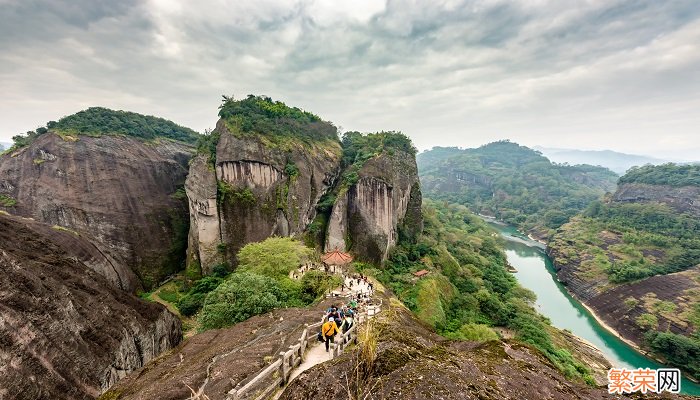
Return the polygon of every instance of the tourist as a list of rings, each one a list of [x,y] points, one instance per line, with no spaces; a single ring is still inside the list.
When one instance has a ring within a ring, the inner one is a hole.
[[[333,317],[329,317],[328,321],[322,327],[322,331],[323,337],[325,341],[325,346],[326,352],[329,352],[329,344],[334,342],[334,337],[338,332],[338,328],[335,321]]]

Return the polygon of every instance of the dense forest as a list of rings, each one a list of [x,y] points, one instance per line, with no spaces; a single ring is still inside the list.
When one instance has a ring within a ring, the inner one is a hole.
[[[111,135],[124,135],[149,140],[160,138],[166,138],[190,143],[194,143],[198,140],[200,135],[191,129],[178,125],[171,121],[162,118],[124,111],[117,111],[100,107],[93,107],[62,118],[58,121],[50,121],[43,127],[13,137],[14,144],[12,148],[19,148],[29,145],[38,137],[48,132],[53,132],[63,135],[86,135],[90,136]]]
[[[295,107],[290,107],[280,101],[273,101],[270,97],[249,95],[244,99],[236,100],[232,97],[224,96],[222,103],[219,108],[219,115],[226,124],[227,128],[235,135],[241,136],[254,135],[261,135],[268,147],[277,148],[287,148],[295,143],[311,144],[328,141],[339,142],[337,129],[332,123],[322,120],[319,116]]]
[[[444,200],[465,205],[475,212],[492,216],[519,227],[522,231],[536,230],[547,235],[587,207],[591,201],[599,199],[605,192],[613,189],[618,176],[609,170],[601,167],[585,165],[567,165],[553,164],[538,152],[508,141],[500,141],[474,149],[436,148],[418,155],[417,159],[424,192],[427,197]]]
[[[659,166],[647,165],[640,167],[631,168],[625,175],[620,178],[619,183],[637,183],[655,185],[665,185],[677,187],[688,186],[700,186],[700,164],[690,164],[680,165],[672,163],[668,163]]]
[[[392,251],[389,258],[381,269],[361,265],[362,270],[374,275],[394,292],[421,320],[435,328],[437,332],[448,338],[475,341],[487,341],[499,338],[498,330],[503,328],[515,332],[516,339],[538,349],[567,376],[591,382],[591,377],[587,368],[573,358],[570,352],[553,344],[552,330],[547,319],[538,314],[532,306],[536,295],[520,286],[512,275],[507,271],[505,255],[501,248],[500,240],[488,226],[464,206],[427,200],[423,207],[425,230],[416,243],[403,242]],[[426,268],[430,273],[425,277],[418,279],[412,274]]]

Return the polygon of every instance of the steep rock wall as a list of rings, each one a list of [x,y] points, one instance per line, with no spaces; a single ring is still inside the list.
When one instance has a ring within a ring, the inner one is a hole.
[[[675,187],[662,185],[654,185],[635,183],[621,184],[618,189],[612,196],[611,200],[615,202],[628,203],[662,203],[667,205],[679,213],[687,213],[700,218],[700,187],[696,186]]]
[[[222,261],[217,247],[221,242],[221,234],[217,201],[217,185],[216,174],[213,167],[209,165],[208,156],[198,155],[191,162],[188,176],[185,183],[185,187],[189,202],[190,228],[188,239],[188,265],[198,264],[202,273],[210,274],[214,266]]]
[[[141,367],[161,353],[177,345],[181,339],[180,321],[160,305],[145,302],[109,284],[103,276],[87,266],[85,260],[90,258],[91,244],[69,232],[55,229],[33,221],[0,214],[0,272],[4,278],[0,282],[0,391],[0,398],[27,399],[47,398],[56,399],[93,399],[128,373]]]
[[[227,260],[235,264],[235,255],[245,244],[263,240],[272,235],[287,236],[303,233],[316,214],[316,205],[323,194],[329,190],[338,174],[341,152],[339,143],[327,142],[323,145],[315,146],[292,141],[283,148],[266,142],[260,135],[237,136],[230,132],[223,121],[219,121],[216,129],[220,136],[216,156],[216,177],[219,184],[219,207],[221,238],[226,245]]]
[[[335,248],[352,251],[359,259],[379,263],[387,258],[389,250],[396,244],[400,234],[405,235],[408,239],[415,238],[422,230],[421,202],[422,198],[414,155],[395,150],[392,154],[384,153],[367,161],[360,170],[358,181],[338,196],[333,208],[327,231],[326,250]]]
[[[51,132],[39,137],[29,146],[0,158],[0,194],[16,199],[16,206],[3,208],[13,214],[34,218],[45,223],[69,228],[89,237],[102,253],[111,260],[117,271],[121,289],[133,291],[143,286],[150,287],[177,269],[184,252],[188,221],[185,201],[172,196],[184,182],[187,171],[186,167],[192,151],[191,147],[180,143],[166,140],[147,142],[124,136],[113,136],[65,138]]]

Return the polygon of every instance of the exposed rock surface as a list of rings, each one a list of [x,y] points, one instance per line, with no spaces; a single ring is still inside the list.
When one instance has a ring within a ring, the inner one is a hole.
[[[360,259],[378,263],[385,260],[391,247],[397,243],[399,233],[413,238],[423,230],[421,210],[422,197],[414,154],[394,150],[393,154],[384,153],[367,161],[358,172],[359,180],[346,190],[342,190],[334,205],[329,222],[326,249],[350,250]]]
[[[216,247],[222,242],[218,207],[217,202],[217,180],[214,168],[209,165],[207,156],[198,155],[191,162],[188,176],[185,185],[186,192],[189,200],[190,226],[187,255],[188,265],[199,263],[202,273],[210,274],[215,265],[223,260]]]
[[[152,358],[176,345],[181,339],[181,323],[162,306],[145,302],[109,284],[102,272],[95,272],[109,263],[95,249],[94,245],[69,232],[17,217],[0,214],[0,271],[3,277],[0,281],[0,399],[93,399],[128,373],[141,367]]]
[[[311,324],[319,321],[330,302],[326,301],[312,308],[276,310],[267,314],[253,317],[230,328],[211,330],[194,336],[184,341],[181,345],[120,382],[104,395],[104,399],[144,399],[176,400],[184,399],[193,394],[187,386],[197,391],[203,387],[202,393],[213,400],[224,399],[227,393],[240,382],[255,375],[291,345],[299,341],[305,323]]]
[[[215,177],[218,188],[218,202],[213,201],[211,174],[205,170],[206,166],[199,160],[192,164],[193,178],[187,188],[190,201],[190,213],[199,219],[190,234],[190,243],[199,247],[189,254],[192,261],[197,257],[205,274],[218,257],[213,232],[217,228],[213,217],[218,214],[220,235],[219,242],[225,244],[226,260],[235,265],[237,252],[247,243],[261,241],[273,235],[285,236],[302,234],[316,214],[316,206],[322,195],[329,190],[339,172],[341,151],[339,142],[325,141],[322,145],[316,146],[292,140],[283,148],[266,142],[264,136],[249,134],[243,135],[230,133],[224,120],[219,120],[215,133],[220,135],[216,152]],[[194,176],[205,176],[200,181]],[[210,207],[214,204],[218,205],[215,210]],[[199,238],[192,238],[197,233]]]
[[[143,285],[148,288],[179,268],[183,257],[187,226],[187,210],[183,199],[177,199],[173,195],[184,182],[192,150],[190,146],[169,140],[146,142],[125,136],[73,137],[47,133],[36,139],[31,145],[0,158],[0,194],[16,199],[16,205],[4,208],[14,214],[33,218],[51,225],[67,227],[89,237],[114,267],[120,279],[109,279],[128,291],[134,291]]]
[[[620,185],[618,189],[612,196],[612,201],[618,202],[649,203],[662,203],[667,205],[679,213],[687,213],[700,218],[700,186],[691,186],[677,187],[661,185],[653,185],[637,183],[628,183]]]
[[[382,311],[375,325],[377,343],[376,357],[373,363],[364,362],[366,357],[361,356],[361,348],[356,348],[331,361],[316,366],[303,373],[286,388],[280,399],[285,400],[299,400],[325,398],[332,392],[335,399],[482,399],[604,399],[617,398],[608,394],[607,390],[570,382],[536,351],[510,340],[494,341],[481,344],[471,342],[449,341],[429,331],[404,308],[392,302],[391,309]],[[646,394],[636,396],[640,398],[678,398],[682,396]]]

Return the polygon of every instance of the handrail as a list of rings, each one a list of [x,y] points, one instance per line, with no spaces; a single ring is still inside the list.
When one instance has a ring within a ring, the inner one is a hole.
[[[277,388],[285,386],[288,382],[292,370],[304,361],[305,353],[309,346],[309,339],[316,336],[315,329],[323,325],[321,321],[313,324],[305,324],[305,328],[298,343],[289,346],[289,349],[285,352],[280,352],[277,360],[266,367],[254,376],[244,384],[245,380],[238,383],[238,385],[229,391],[227,397],[228,400],[239,400],[246,394],[257,384],[263,380],[279,372],[279,376],[259,393],[255,399],[260,400],[267,399],[272,392]],[[368,312],[358,313],[356,320],[348,331],[340,335],[340,343],[333,343],[333,350],[331,353],[331,359],[340,355],[344,351],[348,337],[357,330],[357,326],[364,321],[364,317],[371,318],[381,311],[381,298],[380,304],[368,306]],[[373,313],[369,314],[369,307],[373,307]],[[354,341],[357,344],[357,334]]]

